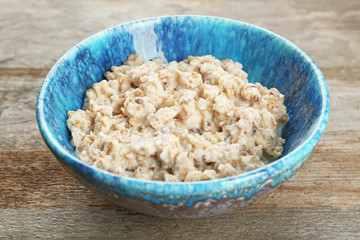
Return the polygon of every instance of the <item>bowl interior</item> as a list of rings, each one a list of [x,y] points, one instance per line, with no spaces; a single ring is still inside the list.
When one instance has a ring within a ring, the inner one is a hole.
[[[317,125],[322,112],[325,94],[313,63],[303,52],[287,41],[280,37],[265,30],[243,23],[227,19],[195,16],[181,16],[142,20],[114,27],[101,32],[85,40],[66,53],[56,64],[46,78],[40,92],[38,108],[43,114],[48,130],[47,134],[52,135],[65,151],[76,157],[74,149],[70,142],[70,133],[66,127],[67,111],[82,108],[86,89],[91,88],[93,84],[102,80],[105,72],[115,65],[120,65],[132,53],[142,54],[146,61],[159,56],[169,61],[179,61],[191,55],[196,56],[210,54],[219,59],[226,58],[241,62],[251,82],[259,82],[269,88],[274,87],[285,95],[285,102],[290,119],[283,131],[283,136],[286,140],[283,156],[297,148],[312,132]]]

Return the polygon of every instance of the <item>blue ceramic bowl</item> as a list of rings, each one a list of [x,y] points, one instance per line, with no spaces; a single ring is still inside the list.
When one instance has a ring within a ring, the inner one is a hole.
[[[60,163],[74,175],[79,181],[92,190],[113,202],[129,209],[146,214],[165,217],[178,218],[202,217],[224,213],[244,206],[269,193],[283,181],[289,179],[309,158],[325,128],[329,113],[329,93],[322,73],[313,61],[303,51],[287,40],[273,33],[255,26],[234,20],[203,16],[172,16],[141,20],[120,25],[103,31],[83,41],[68,51],[53,67],[44,81],[38,97],[37,108],[38,125],[45,141]],[[142,54],[146,61],[159,56],[169,61],[179,61],[191,55],[197,56],[210,54],[219,59],[226,58],[241,62],[251,82],[259,82],[267,87],[275,87],[285,95],[285,102],[290,119],[283,132],[283,136],[286,140],[283,157],[261,168],[239,175],[220,179],[198,182],[174,183],[151,181],[119,176],[87,165],[77,158],[73,147],[70,143],[70,134],[66,126],[67,111],[82,108],[85,91],[95,83],[103,79],[103,75],[114,65],[119,65],[132,53]]]

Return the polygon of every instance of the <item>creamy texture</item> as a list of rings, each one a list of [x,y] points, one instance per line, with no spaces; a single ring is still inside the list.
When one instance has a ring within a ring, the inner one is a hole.
[[[279,137],[279,128],[288,121],[283,95],[275,88],[269,90],[258,83],[249,83],[240,63],[228,59],[218,60],[211,56],[194,57],[178,62],[165,63],[159,59],[143,63],[140,55],[130,55],[121,67],[112,67],[112,71],[105,74],[106,79],[93,85],[93,89],[87,90],[83,109],[68,112],[67,125],[72,135],[71,143],[76,147],[76,153],[81,160],[91,165],[120,175],[153,180],[178,181],[193,181],[214,179],[239,174],[262,166],[272,159],[278,158],[282,153],[285,140]]]

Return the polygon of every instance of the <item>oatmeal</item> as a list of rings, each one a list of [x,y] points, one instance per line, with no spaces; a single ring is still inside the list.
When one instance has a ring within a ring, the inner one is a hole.
[[[81,160],[91,165],[119,175],[152,180],[177,181],[194,181],[215,179],[238,174],[260,167],[282,155],[284,140],[279,135],[280,128],[289,120],[284,103],[284,96],[275,88],[268,89],[260,84],[249,83],[240,63],[228,59],[218,60],[212,56],[192,57],[182,61],[166,63],[158,59],[144,63],[140,55],[130,55],[122,66],[112,67],[112,71],[105,74],[106,79],[93,85],[93,89],[87,90],[83,109],[68,112],[67,125],[71,132],[72,138],[71,142]]]

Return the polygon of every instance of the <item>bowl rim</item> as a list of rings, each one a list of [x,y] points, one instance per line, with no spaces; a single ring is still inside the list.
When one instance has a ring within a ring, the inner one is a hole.
[[[56,62],[47,75],[41,86],[37,101],[36,110],[37,122],[42,136],[46,144],[55,155],[59,161],[66,165],[79,170],[88,175],[103,185],[122,186],[133,189],[135,191],[146,192],[150,191],[154,195],[182,195],[185,193],[210,194],[215,194],[221,192],[225,185],[232,186],[250,180],[253,176],[261,174],[267,169],[283,164],[290,163],[294,164],[307,157],[316,145],[324,131],[328,121],[330,109],[330,98],[328,88],[323,75],[319,68],[314,62],[306,53],[293,43],[279,35],[261,27],[237,20],[219,17],[202,15],[173,15],[167,16],[146,18],[134,21],[129,21],[103,30],[85,39],[70,49]],[[78,47],[84,44],[89,43],[94,39],[104,36],[108,32],[115,28],[128,25],[140,24],[146,22],[165,20],[169,18],[176,18],[180,19],[187,18],[206,18],[211,20],[222,21],[230,24],[243,25],[249,28],[261,31],[280,40],[289,48],[294,50],[303,57],[304,62],[308,62],[315,73],[318,80],[322,96],[322,104],[321,115],[318,117],[316,125],[308,137],[292,151],[272,162],[261,167],[241,174],[228,177],[202,181],[184,182],[168,182],[156,180],[148,180],[118,175],[89,165],[83,162],[69,153],[57,140],[56,136],[52,134],[44,113],[44,100],[50,80],[55,75],[57,67],[70,56],[77,51]],[[210,183],[213,188],[209,188],[205,187]],[[164,186],[170,186],[164,190]],[[141,195],[135,194],[134,195],[142,197]],[[277,185],[276,182],[271,185]],[[157,200],[151,199],[155,202]]]

